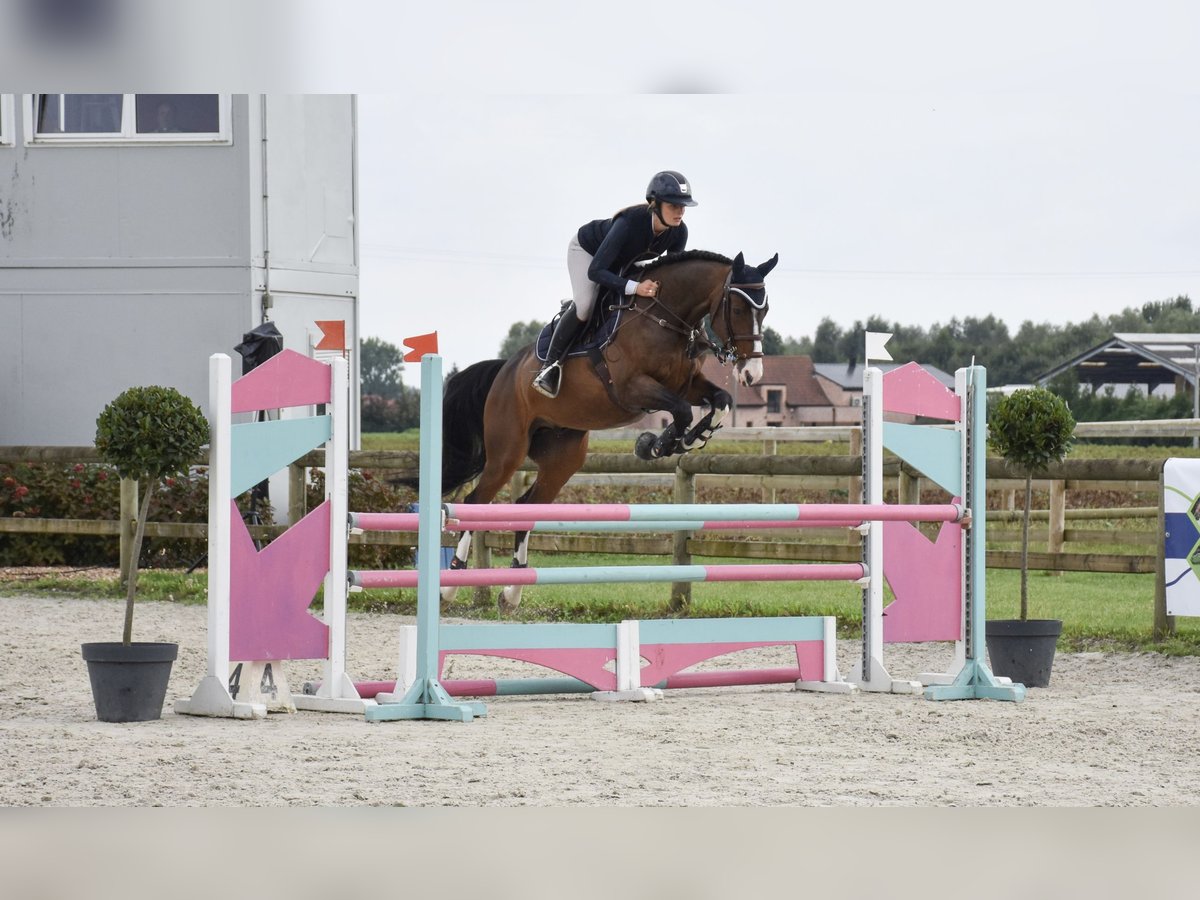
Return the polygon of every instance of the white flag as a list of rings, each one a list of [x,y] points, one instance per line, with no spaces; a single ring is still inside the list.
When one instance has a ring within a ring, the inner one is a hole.
[[[891,361],[892,357],[884,347],[893,335],[893,333],[865,332],[865,358],[868,363],[873,360]]]

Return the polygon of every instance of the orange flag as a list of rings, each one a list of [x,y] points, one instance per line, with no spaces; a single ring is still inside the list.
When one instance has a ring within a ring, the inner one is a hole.
[[[410,351],[403,356],[403,361],[410,362],[419,362],[424,354],[438,354],[437,331],[429,333],[405,338],[403,342],[406,349]]]
[[[314,322],[323,334],[322,338],[316,345],[315,350],[346,350],[345,325],[345,320],[326,320]]]

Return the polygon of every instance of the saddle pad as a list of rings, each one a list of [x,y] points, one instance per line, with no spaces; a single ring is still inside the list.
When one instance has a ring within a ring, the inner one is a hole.
[[[608,305],[601,302],[604,298],[599,298],[596,305],[598,310],[593,313],[593,321],[586,326],[583,333],[573,344],[565,358],[587,355],[591,350],[604,347],[611,341],[618,325],[623,309],[619,308],[610,314]],[[542,362],[546,360],[553,329],[563,314],[561,310],[540,332],[534,348],[537,359]],[[597,315],[605,316],[597,325],[594,321]]]

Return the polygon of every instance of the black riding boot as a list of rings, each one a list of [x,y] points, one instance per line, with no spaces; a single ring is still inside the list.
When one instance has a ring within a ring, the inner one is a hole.
[[[553,332],[547,352],[546,363],[531,383],[534,389],[550,398],[557,398],[561,385],[562,369],[561,362],[576,337],[585,325],[577,318],[573,301],[564,310]]]

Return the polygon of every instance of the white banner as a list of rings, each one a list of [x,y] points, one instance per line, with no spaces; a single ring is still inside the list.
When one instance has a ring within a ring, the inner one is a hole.
[[[1200,528],[1197,524],[1200,520],[1200,459],[1168,459],[1164,467],[1164,507],[1166,523],[1163,544],[1167,615],[1176,616],[1200,616]]]

